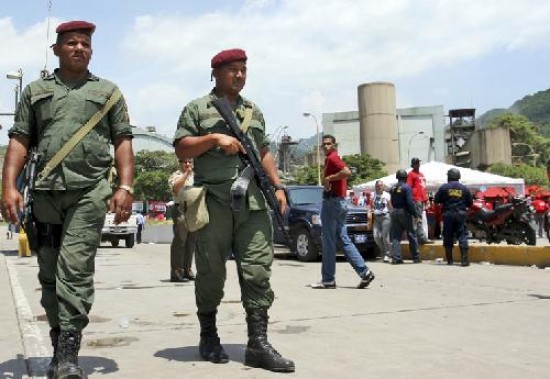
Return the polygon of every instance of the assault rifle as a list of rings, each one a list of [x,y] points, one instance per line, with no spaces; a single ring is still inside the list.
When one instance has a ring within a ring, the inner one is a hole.
[[[36,148],[33,147],[28,150],[27,159],[23,171],[19,191],[23,197],[24,203],[24,209],[20,219],[20,226],[26,233],[31,251],[38,251],[38,234],[35,221],[34,221],[32,209],[34,184],[36,171],[36,166],[39,154],[36,152]]]
[[[284,224],[284,218],[279,207],[279,204],[272,186],[264,170],[258,157],[255,152],[253,145],[247,135],[243,133],[233,112],[230,104],[227,98],[223,97],[212,101],[212,104],[216,109],[224,120],[228,125],[232,133],[241,143],[245,150],[246,154],[239,154],[245,166],[244,172],[250,171],[250,166],[253,170],[254,176],[260,189],[264,195],[267,202],[274,213],[276,219],[286,238],[289,248],[292,248],[292,241],[289,233]]]

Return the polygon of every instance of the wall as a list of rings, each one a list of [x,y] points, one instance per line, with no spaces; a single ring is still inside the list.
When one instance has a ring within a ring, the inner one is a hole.
[[[472,167],[476,169],[483,169],[495,163],[499,162],[510,165],[512,164],[511,157],[512,152],[511,147],[510,133],[508,128],[500,127],[499,128],[483,129],[476,130],[473,135],[469,147],[472,153]]]
[[[348,112],[323,113],[322,117],[323,134],[329,134],[334,135],[338,143],[338,151],[341,156],[352,155],[361,153],[359,141],[360,140],[359,123],[359,115],[357,111],[352,111]]]

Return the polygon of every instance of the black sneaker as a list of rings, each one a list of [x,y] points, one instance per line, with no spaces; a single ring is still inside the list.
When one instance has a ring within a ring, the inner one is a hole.
[[[358,289],[362,289],[368,287],[371,282],[375,279],[375,276],[371,270],[369,270],[369,271],[361,280],[357,287]]]
[[[396,259],[394,258],[391,263],[392,263],[392,265],[402,264],[404,263],[402,259]]]

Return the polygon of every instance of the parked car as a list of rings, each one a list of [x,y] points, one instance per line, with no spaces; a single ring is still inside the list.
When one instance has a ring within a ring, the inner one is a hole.
[[[298,259],[302,261],[313,261],[318,259],[322,249],[322,239],[321,216],[322,196],[323,188],[319,186],[291,185],[286,188],[288,206],[285,215],[285,226],[292,237],[292,246],[289,246],[290,250],[297,255]],[[368,226],[368,213],[365,207],[350,205],[346,221],[347,232],[350,238],[364,257],[376,256],[377,248],[374,242],[372,231]],[[274,218],[274,243],[287,245],[286,239],[280,227]]]

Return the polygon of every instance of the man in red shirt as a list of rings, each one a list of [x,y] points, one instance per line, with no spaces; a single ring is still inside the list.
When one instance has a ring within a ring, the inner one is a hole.
[[[430,242],[423,227],[423,221],[422,217],[424,213],[425,207],[428,197],[426,186],[426,180],[424,174],[419,170],[420,164],[420,159],[416,157],[411,160],[412,170],[408,173],[407,184],[411,187],[413,200],[417,209],[417,213],[421,216],[414,220],[419,245],[420,244],[425,244]]]
[[[375,277],[373,273],[367,266],[364,260],[348,236],[345,223],[348,207],[346,200],[347,184],[347,179],[351,174],[350,170],[338,155],[335,137],[331,135],[324,135],[322,144],[325,155],[324,175],[323,184],[324,188],[321,214],[322,232],[322,281],[311,285],[312,288],[321,289],[336,289],[335,275],[336,263],[336,251],[337,245],[342,249],[348,261],[361,279],[357,287],[358,289],[366,288]]]
[[[544,219],[545,215],[549,208],[549,205],[542,198],[538,197],[532,200],[531,204],[535,209],[535,218],[537,225],[538,235],[539,239],[543,237],[544,223]]]

